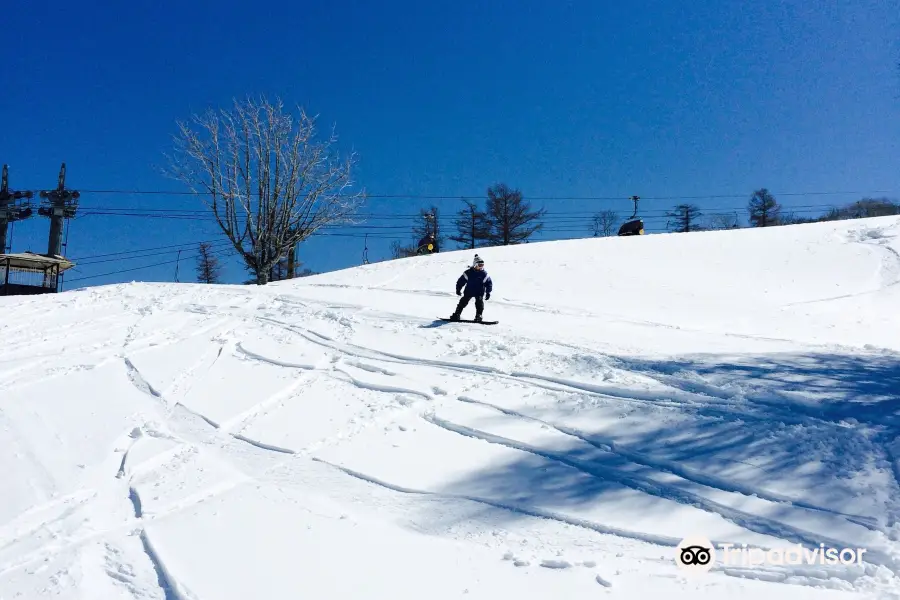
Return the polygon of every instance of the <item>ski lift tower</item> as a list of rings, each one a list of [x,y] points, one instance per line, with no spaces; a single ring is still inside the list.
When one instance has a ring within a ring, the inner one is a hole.
[[[74,217],[77,210],[79,192],[65,189],[66,165],[62,163],[59,175],[57,190],[40,191],[40,197],[45,200],[39,209],[39,215],[51,218],[50,229],[48,244],[48,257],[61,257],[62,236],[64,221]]]
[[[9,224],[31,217],[33,210],[29,200],[34,196],[32,191],[10,191],[8,184],[8,165],[4,164],[2,168],[2,181],[0,181],[0,254],[6,253],[11,245],[8,239]]]
[[[30,203],[26,205],[16,205],[14,201],[32,198],[32,192],[8,192],[8,167],[3,168],[2,186],[0,186],[0,254],[0,296],[23,295],[54,293],[58,291],[60,274],[75,266],[61,255],[63,220],[74,216],[77,206],[78,192],[65,190],[64,184],[65,172],[65,164],[63,163],[60,173],[58,190],[40,192],[40,196],[48,201],[38,209],[39,215],[51,217],[51,224],[48,254],[40,254],[29,252],[14,254],[6,253],[6,243],[7,223],[30,217],[32,213]]]

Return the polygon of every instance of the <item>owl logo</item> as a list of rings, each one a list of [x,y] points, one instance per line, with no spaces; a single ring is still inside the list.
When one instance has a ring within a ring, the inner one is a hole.
[[[685,570],[697,573],[705,573],[710,571],[715,563],[715,546],[708,540],[701,537],[690,537],[682,540],[675,549],[675,561],[678,566]]]

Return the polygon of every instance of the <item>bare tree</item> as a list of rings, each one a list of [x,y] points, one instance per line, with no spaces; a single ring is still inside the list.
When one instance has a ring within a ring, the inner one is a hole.
[[[618,215],[614,210],[608,209],[597,213],[593,217],[591,223],[591,227],[594,237],[603,236],[611,236],[615,230],[615,225],[618,220]]]
[[[738,217],[736,213],[713,213],[708,216],[708,227],[711,229],[718,230],[733,229],[738,228]]]
[[[767,189],[763,188],[758,190],[752,195],[748,205],[749,219],[752,225],[758,227],[774,226],[779,224],[779,220],[781,209],[774,196]]]
[[[676,206],[674,210],[666,213],[666,216],[675,220],[675,232],[685,232],[696,231],[702,229],[699,223],[699,218],[702,214],[696,205],[688,204],[681,204]]]
[[[209,243],[204,242],[199,244],[197,266],[196,266],[198,282],[209,284],[215,284],[220,283],[221,275],[221,267],[217,257],[212,254],[211,247]]]
[[[539,221],[544,214],[545,210],[532,211],[529,203],[523,199],[522,194],[519,190],[513,190],[504,184],[498,184],[488,189],[488,194],[486,210],[488,220],[491,226],[490,240],[493,245],[505,245],[516,244],[527,241],[534,233],[542,229],[543,225]]]
[[[832,220],[850,219],[870,217],[887,216],[900,214],[900,204],[894,202],[887,198],[868,198],[868,197],[840,208],[833,208],[827,213],[817,220],[823,221]]]
[[[463,199],[465,206],[457,212],[457,217],[454,221],[454,225],[457,231],[456,235],[450,236],[449,239],[458,243],[460,248],[475,249],[478,242],[483,241],[488,239],[490,234],[490,226],[485,212],[478,209],[474,203],[467,199]]]
[[[196,132],[189,123],[179,122],[175,157],[171,158],[170,174],[183,182],[192,190],[205,195],[218,224],[256,278],[259,286],[268,282],[270,269],[299,243],[313,235],[322,227],[350,221],[364,198],[363,192],[347,193],[352,186],[351,171],[355,161],[355,154],[341,160],[331,148],[337,140],[334,133],[323,141],[317,141],[315,121],[301,109],[297,120],[284,112],[282,102],[248,100],[240,103],[235,101],[232,111],[210,112],[192,118]]]
[[[391,257],[394,259],[404,258],[406,257],[415,256],[416,252],[416,247],[404,246],[398,241],[396,240],[391,243]]]

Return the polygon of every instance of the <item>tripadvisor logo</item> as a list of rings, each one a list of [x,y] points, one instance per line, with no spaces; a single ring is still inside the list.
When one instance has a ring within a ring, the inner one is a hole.
[[[745,543],[739,546],[734,544],[721,544],[718,550],[708,539],[701,537],[688,537],[681,541],[676,548],[675,555],[676,564],[681,568],[692,573],[705,573],[710,571],[718,559],[725,566],[749,566],[772,565],[778,566],[825,565],[860,565],[867,550],[863,548],[832,548],[820,543],[818,547],[809,548],[796,544],[787,547],[767,550],[760,548],[749,548]]]
[[[707,539],[700,537],[689,537],[682,540],[676,548],[675,557],[676,564],[681,568],[693,572],[704,573],[709,571],[714,566],[716,555],[716,551],[712,543]]]

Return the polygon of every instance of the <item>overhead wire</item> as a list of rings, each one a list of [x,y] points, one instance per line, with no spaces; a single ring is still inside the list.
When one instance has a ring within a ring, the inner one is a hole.
[[[125,269],[118,270],[109,272],[78,277],[72,279],[68,279],[66,283],[70,283],[84,280],[130,272],[172,264],[184,259],[180,257],[173,260],[166,261]],[[211,253],[210,256],[220,256],[226,253],[227,250],[220,251]]]
[[[152,251],[170,248],[178,248],[187,246],[198,245],[202,243],[209,243],[216,242],[216,240],[197,240],[199,241],[188,242],[177,244],[168,245],[145,248],[133,250],[116,252],[101,254],[75,257],[70,260],[81,260],[111,256],[115,256],[139,252]]]
[[[208,209],[181,209],[132,207],[86,206],[82,205],[79,209],[100,213],[120,213],[129,214],[133,213],[150,214],[154,213],[193,216],[200,215],[214,217]],[[377,213],[359,212],[354,214],[352,218],[371,219],[405,219],[422,217],[424,213],[391,213],[383,212]],[[542,215],[561,217],[598,214],[597,210],[576,210],[560,212],[548,210],[544,210]],[[793,205],[792,209],[825,208],[839,206],[833,203],[823,204],[815,204]],[[745,211],[747,206],[726,206],[713,208],[714,211]],[[641,213],[652,212],[668,212],[678,206],[666,209],[661,208],[640,210]],[[448,212],[440,211],[444,218],[451,216],[460,217],[459,212]],[[701,207],[696,207],[701,211],[706,210]]]
[[[138,254],[133,256],[118,256],[96,260],[86,260],[82,259],[78,261],[78,266],[82,266],[98,264],[110,262],[118,262],[168,254],[174,252],[190,250],[186,247],[181,249],[171,249],[155,252]],[[210,249],[220,249],[224,250],[232,244],[229,240],[223,240],[209,244]],[[76,259],[70,259],[74,261]]]
[[[332,224],[322,226],[316,235],[326,236],[391,240],[409,240],[409,235],[396,235],[401,231],[409,231],[411,227],[409,221],[421,218],[423,213],[414,214],[369,212],[355,214],[355,218],[386,222],[407,221],[402,225],[362,223]],[[216,218],[209,210],[187,209],[99,206],[81,206],[82,213],[78,216],[109,216],[200,221],[214,222]],[[77,257],[80,266],[158,256],[203,243],[209,243],[215,248],[230,245],[229,240],[204,240],[192,242]],[[540,233],[571,233],[592,231],[592,219],[601,212],[581,210],[562,212],[544,210],[542,219],[550,222],[550,227],[544,227]],[[81,194],[117,194],[187,196],[207,195],[202,192],[158,190],[82,189]],[[420,200],[480,200],[483,196],[403,194],[366,194],[366,198],[382,198]],[[721,194],[670,196],[642,196],[641,200],[684,200],[748,198],[749,194]],[[870,197],[876,194],[890,194],[890,191],[842,192],[811,191],[774,193],[775,197],[782,196],[863,195]],[[624,201],[629,198],[614,196],[529,196],[528,200]],[[746,205],[738,207],[719,207],[707,210],[699,208],[699,217],[731,216],[746,210]],[[139,270],[175,263],[177,259],[142,266],[75,278],[68,281],[72,282]],[[806,204],[786,208],[787,213],[806,214],[838,208],[835,204]],[[638,210],[641,219],[650,220],[673,219],[672,209]],[[451,224],[460,216],[458,212],[442,212],[438,218],[438,223]],[[664,227],[644,227],[647,232],[669,232],[668,224]],[[222,255],[230,251],[224,247],[212,255]]]
[[[98,210],[89,209],[81,216],[92,215],[183,220],[216,221],[216,216],[203,211],[173,213],[168,211],[151,212],[145,209]],[[550,221],[588,220],[601,213],[554,213],[546,212],[540,218]],[[357,215],[354,217],[361,220],[396,221],[406,221],[418,219],[423,215],[375,214],[377,215]],[[729,215],[746,210],[746,207],[723,207],[708,210],[698,209],[698,215],[705,216]],[[840,207],[833,204],[819,204],[817,205],[800,205],[788,208],[786,212],[808,213]],[[396,228],[404,226],[382,225],[374,225],[362,222],[344,224],[336,223],[323,226],[323,228],[367,227],[372,228]],[[638,212],[645,218],[667,217],[673,214],[673,209],[651,209]],[[438,217],[439,222],[455,221],[459,215],[453,214],[443,214]]]
[[[196,197],[209,196],[209,192],[188,190],[128,189],[88,186],[79,188],[80,194],[117,195],[138,195],[184,197]],[[340,194],[336,196],[348,198],[360,195],[365,199],[426,200],[482,200],[485,195],[449,194],[387,193],[368,193],[362,190],[356,194]],[[874,190],[816,191],[778,192],[770,190],[775,197],[789,197],[841,195],[854,195],[895,194],[895,190]],[[735,193],[640,196],[641,200],[689,200],[749,198],[753,193],[741,192]],[[532,195],[525,196],[527,200],[540,200],[547,201],[556,200],[579,201],[628,201],[631,196],[627,194],[619,195],[578,196]]]
[[[92,189],[78,188],[82,194],[153,195],[192,196],[209,196],[208,192],[155,190]],[[483,195],[474,196],[462,194],[453,195],[401,194],[372,194],[361,192],[365,198],[384,199],[441,200],[473,200],[484,199]],[[743,193],[731,193],[727,194],[694,194],[670,196],[641,196],[641,200],[715,199],[736,198],[747,198],[753,194]],[[867,190],[865,191],[814,191],[792,192],[772,192],[774,196],[800,196],[884,194],[895,193],[891,190]],[[628,200],[630,196],[526,196],[530,200]],[[338,195],[338,197],[351,197],[354,195]]]

